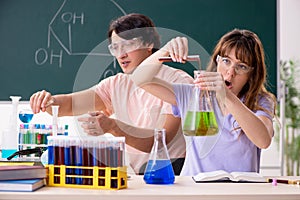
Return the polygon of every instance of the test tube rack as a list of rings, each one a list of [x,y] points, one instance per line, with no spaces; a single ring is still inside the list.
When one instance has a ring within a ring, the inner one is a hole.
[[[83,188],[106,189],[116,190],[119,189],[127,188],[127,168],[124,164],[125,146],[125,138],[123,137],[104,138],[98,137],[82,137],[60,136],[48,136],[48,180],[47,182],[48,186],[64,187]]]
[[[48,179],[47,184],[48,186],[63,187],[80,188],[103,189],[109,189],[114,190],[127,188],[127,168],[126,166],[114,168],[108,167],[87,167],[69,166],[61,165],[57,166],[53,165],[48,165]],[[83,170],[92,170],[92,176],[74,175],[67,175],[66,172],[68,169]],[[72,183],[72,178],[74,181],[78,180],[83,183],[86,181],[87,185],[83,184],[76,184]],[[55,173],[56,170],[60,173]],[[66,183],[70,180],[70,183]]]
[[[46,150],[48,145],[47,144],[47,136],[51,136],[52,134],[52,125],[44,124],[34,124],[22,123],[24,124],[20,124],[19,131],[19,137],[18,142],[19,150],[23,150],[30,149],[38,147],[44,149],[42,150]],[[59,135],[68,135],[68,125],[63,126],[65,127],[59,127]],[[21,157],[34,157],[37,155],[21,155]]]

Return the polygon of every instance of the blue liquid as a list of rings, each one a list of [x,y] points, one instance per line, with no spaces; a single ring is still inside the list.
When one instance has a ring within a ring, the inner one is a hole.
[[[174,172],[171,164],[170,160],[160,160],[152,161],[154,160],[149,160],[147,166],[144,176],[144,181],[148,184],[173,184],[175,180]]]
[[[32,119],[34,114],[29,113],[31,114],[26,113],[24,114],[19,114],[19,119],[24,123],[29,123]]]
[[[54,163],[54,147],[52,146],[48,146],[48,163],[49,165],[53,165]]]
[[[6,158],[12,155],[13,154],[19,150],[16,149],[2,149],[2,158]],[[16,157],[15,155],[14,159]]]
[[[64,163],[67,167],[70,166],[70,147],[65,147],[64,152],[65,156],[64,157]],[[72,182],[72,178],[70,177],[66,177],[66,181],[65,179],[66,184],[71,184]],[[66,170],[66,175],[72,175],[72,169],[68,168]]]
[[[77,146],[76,149],[76,156],[75,160],[76,162],[76,166],[83,166],[83,148]],[[76,168],[75,170],[75,174],[79,176],[83,175],[82,173],[82,169],[80,168]],[[83,182],[83,178],[79,177],[78,176],[75,180],[76,184],[80,184],[80,186]]]

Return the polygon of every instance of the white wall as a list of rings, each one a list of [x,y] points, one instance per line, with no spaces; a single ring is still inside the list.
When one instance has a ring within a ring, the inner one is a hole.
[[[278,41],[278,59],[283,61],[292,59],[295,61],[300,62],[300,4],[300,0],[278,0],[278,15],[279,13],[278,20]],[[262,161],[261,165],[263,174],[272,175],[280,175],[280,169],[276,169],[276,166],[280,166],[280,153],[278,152],[279,148],[278,142],[276,142],[274,137],[274,139],[270,147],[266,150],[262,150]],[[285,174],[284,164],[283,166],[283,174]],[[279,137],[278,132],[275,137]],[[273,169],[268,169],[268,167],[273,167]],[[300,73],[299,76],[295,76],[300,78]],[[299,83],[299,87],[300,89],[300,80]]]
[[[300,0],[277,0],[278,10],[278,34],[278,59],[283,61],[292,59],[300,63]],[[279,158],[281,154],[278,152],[279,148],[278,142],[276,142],[274,138],[272,143],[270,147],[266,150],[262,150],[262,155],[261,164],[262,168],[261,173],[268,175],[280,175],[280,169],[276,169],[276,166],[280,166],[280,162]],[[279,137],[278,132],[275,137]],[[299,82],[299,89],[300,87],[300,80]],[[300,79],[300,73],[299,76]]]
[[[296,61],[298,67],[295,71],[296,75],[295,76],[296,87],[300,90],[300,70],[299,72],[300,66],[300,11],[300,0],[278,0],[279,8],[279,16],[278,20],[279,26],[279,45],[278,52],[280,61],[286,61],[291,60]],[[285,176],[285,166],[283,166],[284,172]]]
[[[280,41],[279,45],[280,45],[279,51],[281,60],[295,59],[299,61],[300,61],[300,0],[279,0],[280,4],[279,3],[280,9],[280,15],[279,20],[280,30],[279,37]]]

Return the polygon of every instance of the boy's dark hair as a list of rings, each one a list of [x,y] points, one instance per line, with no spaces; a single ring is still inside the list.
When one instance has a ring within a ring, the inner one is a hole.
[[[152,53],[156,51],[160,48],[160,37],[158,33],[152,20],[148,17],[144,15],[136,13],[132,13],[118,18],[117,19],[112,21],[110,24],[108,32],[108,39],[110,44],[111,42],[111,37],[113,30],[120,37],[121,37],[127,40],[132,38],[141,37],[142,41],[146,44],[153,44],[153,46]]]

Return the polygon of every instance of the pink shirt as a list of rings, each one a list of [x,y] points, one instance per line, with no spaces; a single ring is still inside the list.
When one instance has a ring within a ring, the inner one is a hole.
[[[115,118],[130,125],[141,128],[154,129],[162,126],[163,122],[159,120],[159,116],[163,114],[172,114],[172,109],[170,104],[166,103],[142,89],[136,86],[128,74],[119,73],[114,76],[109,77],[103,80],[97,85],[95,86],[95,90],[106,106],[107,112]],[[193,78],[183,71],[163,65],[157,75],[157,77],[171,83],[193,83]],[[136,149],[127,145],[127,151],[131,166],[137,174],[141,166],[148,161],[149,154]],[[185,153],[185,145],[181,129],[171,143],[168,144],[170,158],[177,158],[184,157]],[[133,133],[136,135],[139,133]]]

